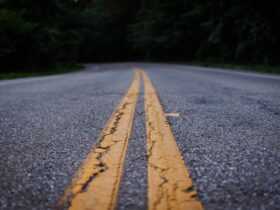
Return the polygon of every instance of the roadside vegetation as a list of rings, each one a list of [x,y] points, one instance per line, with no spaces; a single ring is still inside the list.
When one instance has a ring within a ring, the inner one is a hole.
[[[222,68],[228,70],[240,70],[256,72],[271,73],[275,74],[279,74],[280,72],[280,66],[259,65],[257,64],[241,64],[223,63],[205,62],[194,61],[196,62],[183,62],[177,61],[179,62],[174,62],[176,63],[185,65],[189,65],[207,67]]]
[[[31,77],[42,76],[60,74],[74,72],[83,69],[83,65],[79,64],[75,64],[67,65],[65,64],[60,66],[55,66],[47,68],[39,69],[34,69],[16,70],[12,70],[0,72],[0,80],[9,79],[19,78],[26,77]]]
[[[83,62],[134,61],[194,62],[206,65],[226,66],[229,64],[246,68],[248,65],[251,69],[279,73],[280,57],[278,50],[280,46],[280,31],[278,26],[280,19],[278,8],[272,0],[262,2],[250,0],[246,1],[242,0],[231,1],[223,0],[204,1],[200,0],[144,0],[140,1],[122,0],[17,0],[0,0],[0,70],[1,78],[5,78],[9,75],[18,75],[40,74],[58,72],[62,67],[66,72],[68,67]]]

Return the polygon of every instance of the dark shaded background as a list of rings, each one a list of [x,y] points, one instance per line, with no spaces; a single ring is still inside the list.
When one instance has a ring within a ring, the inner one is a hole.
[[[72,65],[78,62],[100,62],[137,60],[160,61],[192,61],[219,63],[248,64],[270,66],[279,66],[280,62],[279,26],[280,16],[279,9],[272,0],[268,0],[260,2],[251,0],[237,0],[233,1],[223,0],[204,1],[200,0],[144,0],[140,1],[124,0],[81,0],[77,1],[65,0],[0,0],[0,71],[9,71],[51,68],[60,65]]]

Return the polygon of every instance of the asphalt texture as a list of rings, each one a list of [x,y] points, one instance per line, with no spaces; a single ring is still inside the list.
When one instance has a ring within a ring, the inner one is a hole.
[[[192,178],[195,188],[199,193],[199,198],[206,209],[270,210],[279,209],[280,203],[280,76],[245,72],[177,65],[130,63],[117,64],[97,64],[87,65],[84,71],[62,75],[23,79],[0,81],[0,209],[53,209],[74,175],[77,169],[86,156],[132,81],[133,75],[133,67],[142,67],[151,78],[166,112],[179,112],[181,117],[167,117]],[[146,140],[143,86],[138,101],[131,138],[129,142],[125,166],[118,199],[117,209],[147,209],[147,167]]]

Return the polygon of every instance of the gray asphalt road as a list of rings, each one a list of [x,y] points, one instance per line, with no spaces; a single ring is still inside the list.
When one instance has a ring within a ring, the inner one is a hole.
[[[280,76],[174,65],[125,63],[125,64],[88,65],[85,71],[63,75],[5,81],[0,82],[0,209],[52,209],[70,182],[79,165],[85,157],[131,82],[134,66],[142,67],[151,77],[166,112],[180,112],[180,118],[168,117],[169,121],[194,183],[205,209],[221,210],[226,209],[253,209],[268,210],[279,209],[280,203]],[[141,94],[137,108],[131,139],[128,150],[122,183],[118,201],[118,209],[147,209],[147,183],[145,121],[143,106],[143,96]]]

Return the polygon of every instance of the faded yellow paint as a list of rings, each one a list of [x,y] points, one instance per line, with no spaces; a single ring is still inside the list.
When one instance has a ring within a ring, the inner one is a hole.
[[[110,210],[115,209],[119,187],[129,138],[130,136],[132,124],[140,88],[140,74],[138,70],[136,70],[132,84],[120,102],[116,110],[102,132],[98,141],[78,171],[70,186],[67,190],[59,205],[65,206],[72,210]]]
[[[147,139],[148,167],[148,206],[149,210],[202,210],[203,208],[201,202],[196,199],[197,192],[192,189],[192,181],[189,174],[175,140],[158,97],[149,77],[144,71],[142,71],[145,87],[145,104]]]

